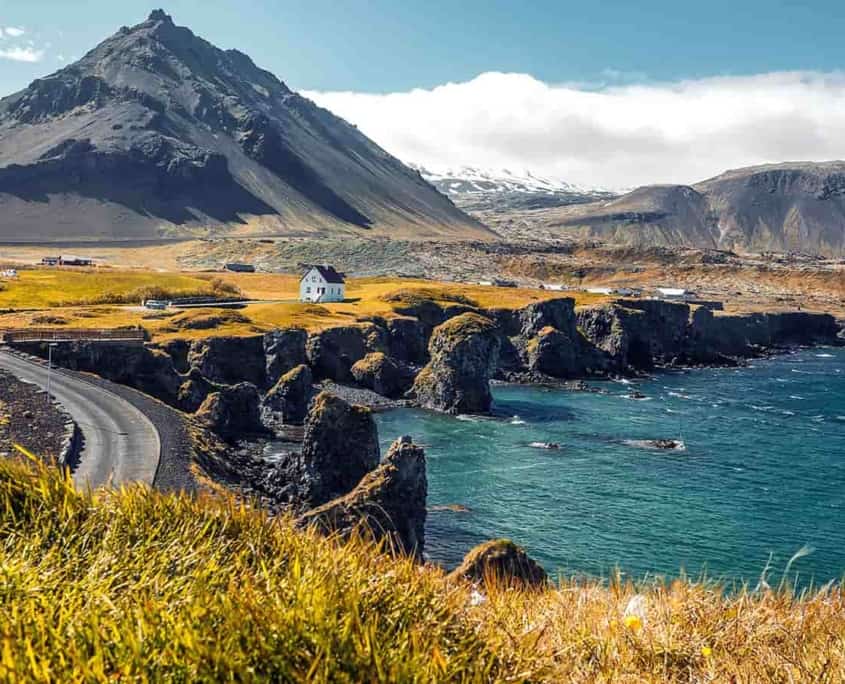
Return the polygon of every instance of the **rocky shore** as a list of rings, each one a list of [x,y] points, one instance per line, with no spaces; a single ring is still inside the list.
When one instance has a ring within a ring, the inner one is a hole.
[[[193,427],[196,461],[209,479],[257,497],[273,510],[290,511],[323,530],[346,534],[362,528],[419,557],[424,550],[425,486],[425,454],[406,437],[396,442],[384,460],[380,459],[376,429],[370,411],[411,404],[448,413],[489,413],[492,403],[491,382],[549,383],[573,389],[588,389],[585,380],[644,374],[659,368],[704,365],[735,365],[746,359],[800,345],[842,344],[840,326],[832,316],[806,312],[730,314],[704,307],[659,300],[627,299],[576,310],[573,299],[562,297],[515,309],[481,309],[463,304],[423,300],[401,306],[391,319],[375,318],[310,332],[291,328],[248,337],[222,337],[144,345],[69,343],[53,348],[54,364],[95,374],[149,394],[182,413]],[[265,453],[268,443],[290,447],[268,459]],[[43,355],[45,348],[29,344],[25,350]]]
[[[20,445],[46,462],[72,466],[80,445],[78,427],[62,406],[49,398],[45,392],[35,385],[23,382],[4,371],[0,371],[0,453],[11,454],[13,443]]]

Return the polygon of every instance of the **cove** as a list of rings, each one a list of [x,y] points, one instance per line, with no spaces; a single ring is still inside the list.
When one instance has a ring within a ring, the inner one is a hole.
[[[800,584],[841,579],[845,567],[845,348],[816,348],[753,362],[744,368],[670,371],[642,381],[593,383],[605,393],[576,392],[525,386],[495,386],[494,418],[455,417],[414,409],[396,409],[377,416],[383,451],[397,435],[409,434],[427,450],[429,487],[426,549],[428,558],[452,568],[475,543],[504,536],[519,543],[553,575],[609,576],[617,567],[627,577],[691,575],[756,584],[766,564],[772,562],[770,581],[777,582],[789,558],[804,546],[813,551],[792,565]],[[685,452],[647,449],[638,440],[681,437],[687,443]],[[559,443],[559,450],[540,449],[532,443]],[[647,397],[639,400],[628,398],[632,387]],[[466,506],[466,512],[441,509],[450,505]]]

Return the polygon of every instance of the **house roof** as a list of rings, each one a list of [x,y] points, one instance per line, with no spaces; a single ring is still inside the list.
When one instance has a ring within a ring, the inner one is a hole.
[[[302,277],[304,278],[312,269],[316,269],[327,283],[340,284],[345,284],[344,274],[337,272],[334,267],[327,265],[310,265],[306,272]]]

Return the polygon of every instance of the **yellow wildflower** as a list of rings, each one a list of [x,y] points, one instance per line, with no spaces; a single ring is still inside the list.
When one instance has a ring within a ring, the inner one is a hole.
[[[712,654],[712,648],[708,646],[703,646],[701,649],[701,653],[705,658],[709,658]]]
[[[642,628],[643,624],[642,620],[639,616],[635,615],[627,615],[624,619],[624,623],[627,628],[633,631],[638,631]]]

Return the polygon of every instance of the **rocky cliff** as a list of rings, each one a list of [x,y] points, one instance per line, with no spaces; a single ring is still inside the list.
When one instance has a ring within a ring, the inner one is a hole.
[[[73,64],[0,101],[0,238],[7,241],[90,240],[120,240],[228,233],[362,233],[412,237],[489,237],[489,232],[458,209],[413,170],[403,165],[349,124],[296,93],[240,51],[218,49],[158,10],[137,26],[122,28]]]

